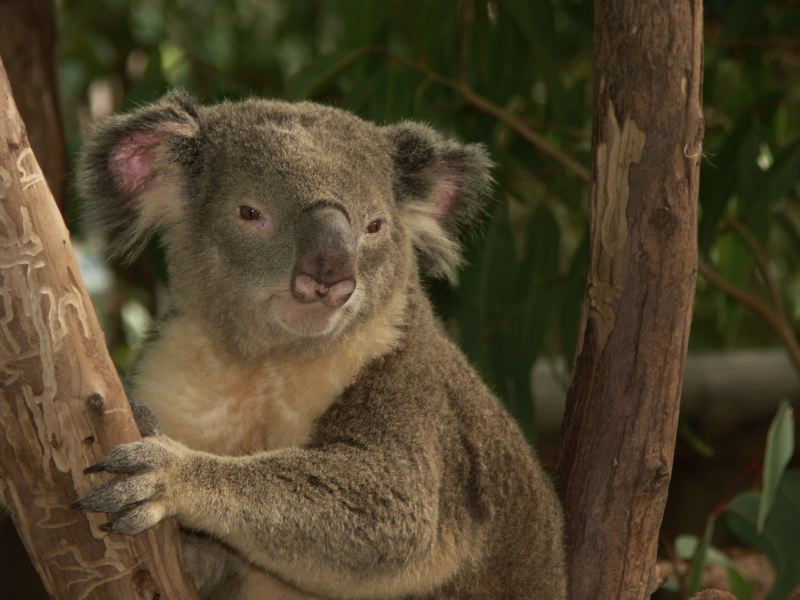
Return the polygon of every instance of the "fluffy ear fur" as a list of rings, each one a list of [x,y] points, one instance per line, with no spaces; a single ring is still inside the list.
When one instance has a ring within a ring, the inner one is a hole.
[[[199,136],[200,126],[196,109],[190,97],[181,91],[173,91],[157,102],[125,115],[111,117],[98,125],[85,143],[80,160],[78,182],[80,192],[86,203],[85,213],[88,221],[109,232],[112,253],[133,259],[156,229],[176,223],[185,207],[185,181],[188,173],[199,168]]]
[[[411,234],[414,245],[419,255],[422,269],[430,275],[452,279],[461,261],[460,234],[463,228],[474,220],[492,183],[490,172],[492,164],[483,146],[474,144],[464,145],[445,139],[431,128],[415,122],[404,122],[383,129],[390,143],[394,167],[394,195],[405,224]]]

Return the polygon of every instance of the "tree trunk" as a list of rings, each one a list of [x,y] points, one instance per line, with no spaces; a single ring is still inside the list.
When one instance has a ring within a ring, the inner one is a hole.
[[[702,0],[621,2],[596,0],[593,150],[593,168],[590,195],[591,257],[576,358],[567,403],[559,467],[561,496],[564,504],[571,600],[642,599],[650,596],[660,524],[666,500],[674,451],[683,365],[687,348],[697,268],[696,208],[703,127],[701,108],[702,70]]]
[[[83,468],[98,461],[116,445],[139,438],[122,386],[109,357],[102,334],[73,255],[67,231],[31,149],[13,99],[2,61],[0,65],[0,301],[0,486],[17,530],[49,594],[59,600],[112,598],[116,600],[191,599],[197,597],[183,570],[177,527],[173,521],[135,537],[110,536],[98,530],[103,517],[89,516],[70,508],[70,503],[91,489]]]
[[[17,107],[26,126],[32,149],[38,158],[42,171],[60,209],[64,211],[66,184],[66,149],[61,118],[58,89],[56,33],[56,9],[54,0],[1,0],[0,5],[0,55],[7,66],[7,77],[11,83]]]

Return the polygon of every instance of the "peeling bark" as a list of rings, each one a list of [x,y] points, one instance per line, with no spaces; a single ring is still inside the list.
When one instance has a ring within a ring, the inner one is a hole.
[[[0,486],[17,530],[50,596],[64,600],[104,599],[127,600],[197,598],[183,570],[178,531],[173,521],[131,538],[107,535],[97,528],[105,519],[73,510],[70,503],[90,491],[90,482],[82,469],[97,462],[116,445],[140,438],[121,385],[106,349],[104,340],[73,255],[68,233],[37,163],[14,102],[2,62],[0,66]]]
[[[573,600],[649,598],[656,559],[659,528],[664,509],[673,460],[683,366],[687,348],[697,268],[696,209],[703,126],[701,107],[702,63],[702,0],[617,2],[596,0],[593,167],[590,197],[591,261],[581,320],[581,328],[562,434],[559,481],[565,511],[568,563],[570,572],[569,597]]]

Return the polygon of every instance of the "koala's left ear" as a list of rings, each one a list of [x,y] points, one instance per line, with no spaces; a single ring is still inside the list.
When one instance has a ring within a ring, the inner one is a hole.
[[[185,183],[200,164],[199,135],[200,125],[196,106],[188,95],[178,90],[171,92],[159,101],[125,114],[111,117],[96,126],[84,145],[78,169],[78,186],[85,203],[84,216],[90,224],[110,234],[110,248],[114,254],[134,258],[154,231],[167,228],[179,221],[187,209]]]
[[[413,243],[420,256],[422,268],[430,275],[453,278],[461,260],[459,237],[462,229],[474,220],[492,183],[490,172],[492,164],[483,146],[474,144],[464,145],[444,138],[430,127],[414,122],[404,122],[383,128],[389,141],[394,165],[394,195],[403,220],[412,237]]]

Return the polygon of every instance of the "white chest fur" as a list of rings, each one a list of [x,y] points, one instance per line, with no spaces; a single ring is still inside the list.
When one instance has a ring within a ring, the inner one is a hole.
[[[245,455],[276,448],[299,445],[306,441],[316,420],[354,379],[365,362],[390,350],[397,341],[397,330],[384,320],[363,327],[329,354],[308,360],[302,360],[289,356],[278,357],[262,364],[244,366],[217,351],[201,327],[185,319],[178,318],[168,322],[141,359],[133,383],[133,397],[153,411],[164,433],[192,448],[222,455]]]

